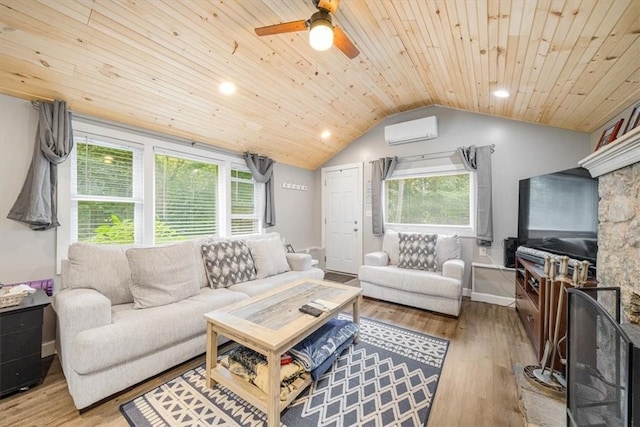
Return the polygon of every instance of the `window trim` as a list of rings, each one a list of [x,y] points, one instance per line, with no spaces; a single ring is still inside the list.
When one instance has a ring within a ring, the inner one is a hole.
[[[160,135],[153,135],[127,128],[123,125],[98,121],[89,117],[73,116],[72,123],[74,136],[82,136],[119,145],[139,146],[143,149],[142,197],[143,201],[142,216],[142,245],[154,245],[155,185],[155,172],[154,161],[156,152],[190,158],[213,162],[219,165],[219,180],[218,185],[219,197],[218,212],[219,224],[218,235],[222,237],[230,236],[231,171],[232,167],[239,169],[245,164],[242,157],[183,144],[168,137],[164,138]],[[61,226],[56,228],[56,274],[62,274],[62,260],[66,259],[71,240],[71,162],[64,162],[58,166],[58,216]],[[262,234],[266,232],[263,226],[261,214],[264,202],[260,191],[265,185],[256,183],[255,189],[257,193],[256,204],[259,217],[259,230],[256,234]]]
[[[383,186],[382,202],[385,207],[384,212],[384,228],[402,232],[417,232],[447,234],[456,234],[461,237],[476,237],[476,214],[477,194],[476,173],[465,170],[463,166],[458,164],[451,164],[449,165],[435,166],[400,169],[394,171],[389,179],[401,179],[430,177],[459,174],[464,173],[469,175],[469,215],[470,226],[411,224],[386,222],[386,191]]]
[[[250,215],[246,214],[233,214],[230,207],[228,218],[228,234],[230,237],[232,232],[231,228],[233,219],[257,219],[257,226],[258,230],[263,230],[263,216],[261,213],[263,204],[264,184],[259,183],[254,179],[252,178],[254,186],[254,213]],[[232,200],[232,183],[234,179],[231,175],[231,171],[235,170],[243,172],[251,173],[250,169],[244,164],[236,162],[231,162],[229,171],[228,203],[231,208]],[[249,236],[253,233],[247,234],[237,234],[232,236]]]

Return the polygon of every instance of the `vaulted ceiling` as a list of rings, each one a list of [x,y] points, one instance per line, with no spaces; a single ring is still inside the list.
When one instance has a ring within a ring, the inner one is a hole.
[[[88,0],[0,0],[0,92],[27,99],[66,99],[72,111],[218,146],[235,152],[254,151],[291,165],[315,169],[388,115],[425,106],[439,105],[586,132],[592,132],[640,97],[640,0],[518,0],[510,1],[342,0],[332,19],[362,52],[352,61],[335,47],[321,53],[309,47],[307,31],[258,38],[253,28],[309,18],[316,10],[311,0],[142,0],[128,1]],[[227,97],[217,89],[225,80],[237,84],[236,94]],[[493,89],[507,89],[513,96],[503,100],[492,96]],[[320,132],[330,130],[331,137],[321,140]]]

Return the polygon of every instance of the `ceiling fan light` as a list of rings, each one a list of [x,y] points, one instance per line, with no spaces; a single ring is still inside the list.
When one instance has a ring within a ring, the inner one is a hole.
[[[315,19],[310,23],[309,42],[312,48],[318,51],[324,51],[330,48],[333,44],[333,27],[330,19]]]

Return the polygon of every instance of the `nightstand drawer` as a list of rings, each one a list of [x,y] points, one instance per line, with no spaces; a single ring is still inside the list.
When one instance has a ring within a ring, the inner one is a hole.
[[[4,313],[2,316],[2,320],[0,323],[0,335],[3,335],[14,332],[18,330],[28,329],[40,327],[42,323],[42,308],[35,309],[20,311],[12,313]]]
[[[23,330],[19,330],[8,334],[0,335],[0,363],[2,363],[10,361],[34,354],[40,355],[41,351],[42,332],[40,327]]]
[[[41,378],[41,361],[40,354],[36,354],[25,358],[15,360],[0,364],[0,393],[3,394],[14,391],[20,388],[37,384]]]

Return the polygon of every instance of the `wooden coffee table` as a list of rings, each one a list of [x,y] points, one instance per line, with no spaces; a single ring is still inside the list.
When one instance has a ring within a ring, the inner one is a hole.
[[[268,426],[280,426],[280,412],[288,406],[311,382],[311,378],[308,374],[303,385],[291,393],[286,401],[280,401],[280,356],[350,305],[353,305],[353,322],[359,324],[359,309],[361,289],[325,281],[304,279],[280,287],[249,299],[206,314],[207,324],[206,385],[211,388],[217,383],[227,388],[267,414]],[[219,334],[266,356],[268,365],[268,393],[264,393],[257,387],[229,371],[223,366],[217,363],[217,339]],[[336,303],[335,308],[316,317],[300,312],[297,308],[315,299],[320,299]]]

